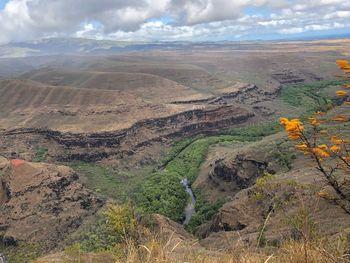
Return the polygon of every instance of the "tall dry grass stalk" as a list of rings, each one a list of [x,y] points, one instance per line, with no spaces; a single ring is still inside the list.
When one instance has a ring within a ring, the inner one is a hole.
[[[118,263],[182,263],[186,262],[193,263],[279,263],[283,262],[288,263],[343,263],[350,262],[349,257],[345,254],[339,256],[337,250],[329,251],[327,246],[319,244],[308,243],[306,248],[304,241],[286,241],[278,248],[272,250],[262,249],[257,251],[256,247],[248,247],[229,252],[215,251],[206,251],[195,248],[192,249],[188,244],[174,244],[170,246],[171,240],[165,243],[160,242],[157,240],[152,240],[145,244],[137,247],[130,242],[126,248],[128,252],[126,258],[122,258],[116,261]],[[307,250],[307,257],[304,251]]]

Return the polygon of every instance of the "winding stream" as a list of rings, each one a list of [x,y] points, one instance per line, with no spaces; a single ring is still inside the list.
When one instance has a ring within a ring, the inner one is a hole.
[[[187,225],[195,212],[195,208],[196,200],[191,188],[189,184],[189,182],[187,178],[186,178],[182,180],[181,183],[185,188],[186,192],[190,195],[191,200],[188,203],[185,208],[185,219],[183,223],[183,225]]]
[[[7,263],[5,256],[3,256],[0,252],[0,263]]]

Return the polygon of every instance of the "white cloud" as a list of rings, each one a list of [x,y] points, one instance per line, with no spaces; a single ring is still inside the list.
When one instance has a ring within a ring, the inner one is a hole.
[[[50,36],[70,36],[102,39],[133,40],[169,40],[180,39],[187,40],[220,39],[250,36],[260,37],[265,35],[290,34],[350,27],[349,23],[350,13],[350,0],[253,0],[54,0],[10,0],[4,10],[0,11],[0,43],[29,40]],[[164,17],[172,21],[169,25],[160,18]],[[250,12],[246,12],[247,8]]]
[[[292,34],[301,33],[305,31],[305,29],[300,27],[293,27],[295,28],[291,27],[293,28],[288,28],[279,30],[278,32],[282,34]]]

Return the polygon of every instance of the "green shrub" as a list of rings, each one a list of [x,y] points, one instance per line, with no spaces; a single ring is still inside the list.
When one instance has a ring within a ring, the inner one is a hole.
[[[298,239],[302,238],[306,238],[308,240],[313,240],[317,239],[318,235],[318,233],[317,224],[314,222],[313,217],[312,211],[308,209],[304,208],[300,208],[295,214],[286,218],[286,225],[291,226],[292,230],[293,238]]]
[[[278,162],[279,164],[288,168],[288,170],[291,170],[292,168],[293,159],[294,160],[296,159],[296,155],[294,153],[288,152],[284,152],[278,151],[274,153],[273,156]]]
[[[275,177],[274,175],[267,173],[265,175],[257,179],[254,186],[253,190],[254,196],[257,201],[262,201],[266,199],[271,199],[274,195],[273,193],[278,189],[280,185],[278,183],[274,183],[273,180]]]
[[[189,223],[185,226],[186,230],[192,233],[196,233],[195,232],[199,226],[203,224],[209,222],[218,211],[223,204],[222,200],[213,204],[209,203],[205,198],[202,193],[198,190],[194,190],[194,193],[196,197],[195,213],[193,215]]]
[[[121,205],[109,205],[107,209],[104,213],[107,219],[107,224],[111,227],[117,237],[118,235],[122,240],[126,240],[131,238],[135,241],[137,234],[137,229],[138,231],[137,224],[136,215],[134,209],[128,204]]]
[[[66,247],[64,250],[64,254],[70,259],[64,259],[64,263],[66,263],[81,262],[81,258],[82,250],[80,244],[74,244],[74,245]]]
[[[0,252],[4,254],[9,262],[14,263],[18,263],[29,262],[41,256],[45,251],[45,249],[43,245],[36,243],[26,243],[22,242],[17,246],[8,246],[4,244],[0,241]]]
[[[45,162],[48,154],[48,149],[46,148],[39,147],[41,148],[37,148],[34,153],[34,157],[33,161],[36,162]]]
[[[120,205],[109,205],[97,214],[96,223],[85,225],[67,238],[65,243],[68,250],[77,251],[77,250],[85,252],[96,252],[111,251],[115,248],[117,244],[124,244],[126,239],[136,239],[140,232],[138,227],[137,220],[138,217],[133,207],[127,203]]]

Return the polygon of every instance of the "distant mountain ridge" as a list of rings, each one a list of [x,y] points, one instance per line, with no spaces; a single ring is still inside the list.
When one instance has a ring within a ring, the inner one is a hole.
[[[164,49],[175,49],[193,45],[191,42],[134,42],[120,41],[100,40],[73,38],[49,38],[36,41],[15,43],[12,43],[0,46],[0,57],[21,57],[66,54],[97,54],[95,55],[118,53],[134,51],[144,51]]]
[[[101,40],[78,38],[47,38],[34,41],[13,43],[2,45],[0,45],[0,58],[11,58],[35,56],[70,55],[74,54],[85,55],[108,55],[132,52],[163,50],[180,50],[188,52],[194,49],[213,48],[222,48],[229,47],[231,48],[248,50],[253,48],[255,49],[260,45],[265,45],[269,43],[275,43],[287,41],[323,40],[330,39],[349,38],[350,35],[337,35],[333,36],[326,36],[310,39],[301,38],[297,39],[281,40],[274,40],[236,41],[205,41],[201,42],[181,41],[161,41],[151,42]]]

